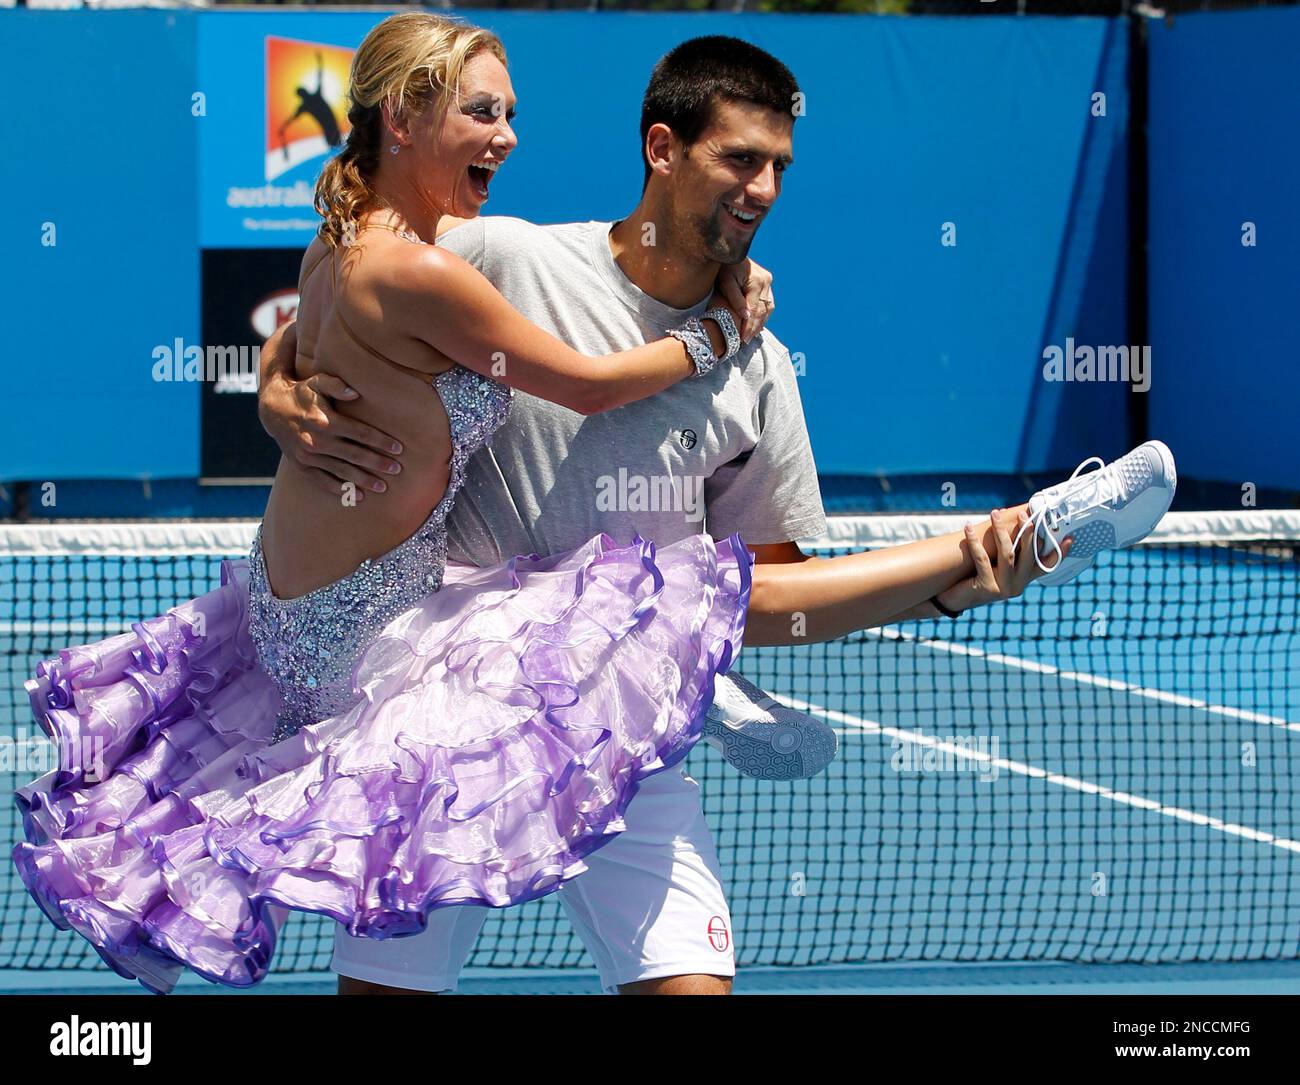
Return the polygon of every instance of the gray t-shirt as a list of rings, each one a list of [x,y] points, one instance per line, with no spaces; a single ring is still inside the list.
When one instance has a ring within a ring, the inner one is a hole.
[[[449,518],[450,559],[484,566],[524,553],[554,554],[577,546],[603,530],[623,545],[636,533],[663,546],[704,530],[718,539],[737,531],[750,546],[789,541],[822,533],[825,517],[796,380],[788,351],[767,331],[705,377],[685,380],[651,397],[591,417],[516,391],[509,418],[469,463],[466,478]],[[613,258],[608,236],[613,223],[595,222],[542,226],[511,217],[478,218],[445,234],[437,243],[477,267],[514,307],[534,323],[588,355],[596,356],[641,345],[704,310],[707,300],[688,310],[673,309],[646,295],[625,276]]]

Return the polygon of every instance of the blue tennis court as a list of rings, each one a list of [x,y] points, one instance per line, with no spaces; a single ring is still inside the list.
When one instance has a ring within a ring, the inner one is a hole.
[[[1300,955],[1300,816],[1293,773],[1300,730],[1300,526],[1292,513],[1238,516],[1176,514],[1142,547],[1102,556],[1094,570],[1062,589],[1042,589],[952,622],[913,622],[824,644],[743,651],[737,669],[787,703],[824,715],[839,735],[840,753],[828,772],[809,780],[775,784],[742,777],[702,744],[686,766],[700,782],[728,886],[742,992],[950,989],[1011,990],[1042,984],[1112,990],[1166,983],[1180,990],[1293,989],[1286,963]],[[21,739],[35,733],[17,693],[21,679],[51,646],[110,633],[209,586],[220,554],[238,555],[251,524],[210,524],[78,526],[10,529],[0,569],[8,694],[5,733]],[[591,963],[553,898],[491,914],[468,968],[462,992],[595,990]],[[6,865],[3,885],[4,983],[23,989],[133,988],[108,973],[78,937],[52,929]],[[294,915],[265,990],[329,992],[330,921]],[[953,517],[837,517],[817,552],[881,546],[948,528]],[[10,787],[36,773],[11,772]],[[20,830],[11,810],[9,840]]]

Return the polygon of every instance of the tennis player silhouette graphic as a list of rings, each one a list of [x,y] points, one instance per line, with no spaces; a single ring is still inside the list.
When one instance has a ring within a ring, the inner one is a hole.
[[[296,92],[300,100],[297,111],[282,124],[279,130],[283,153],[287,161],[289,157],[289,148],[285,135],[288,128],[304,114],[314,119],[320,127],[322,134],[330,147],[338,147],[341,143],[341,130],[333,109],[325,98],[323,92],[323,81],[324,63],[322,54],[318,52],[317,85],[314,91],[309,90],[304,86],[297,87]]]

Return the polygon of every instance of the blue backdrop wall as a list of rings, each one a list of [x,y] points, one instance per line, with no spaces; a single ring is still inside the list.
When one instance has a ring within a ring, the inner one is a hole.
[[[9,151],[0,157],[0,183],[11,194],[0,263],[0,304],[4,312],[3,367],[6,394],[0,398],[0,479],[193,475],[197,466],[199,393],[196,385],[154,383],[150,376],[150,350],[179,336],[197,342],[199,249],[195,188],[199,131],[188,98],[196,88],[197,20],[189,13],[3,12],[0,60],[9,88],[28,88],[26,106],[10,109],[6,127]]]
[[[1170,27],[1154,22],[1151,35],[1150,218],[1150,324],[1156,373],[1150,396],[1150,427],[1177,449],[1183,473],[1224,482],[1300,489],[1300,372],[1296,344],[1296,317],[1300,299],[1300,143],[1295,139],[1294,107],[1300,96],[1300,8],[1206,13],[1178,17]]]
[[[685,37],[718,31],[743,36],[781,56],[803,82],[808,105],[795,130],[796,164],[753,252],[776,273],[779,306],[773,329],[807,367],[800,384],[819,465],[824,472],[1034,471],[1122,450],[1127,429],[1122,385],[1044,382],[1042,352],[1047,345],[1125,343],[1125,34],[1121,24],[1101,19],[960,19],[479,12],[506,41],[520,103],[520,148],[495,184],[489,211],[545,221],[618,217],[631,208],[641,188],[637,128],[641,92],[655,59]],[[9,143],[28,152],[0,163],[10,190],[32,193],[17,206],[5,260],[7,325],[0,478],[191,477],[198,473],[197,390],[153,381],[151,350],[176,338],[198,342],[199,247],[303,247],[310,234],[310,208],[293,204],[310,186],[321,159],[277,165],[269,151],[266,100],[273,38],[312,51],[355,45],[380,15],[279,12],[7,13],[0,56],[12,86],[42,86],[41,107],[11,113]],[[41,244],[46,222],[57,226],[57,246]]]

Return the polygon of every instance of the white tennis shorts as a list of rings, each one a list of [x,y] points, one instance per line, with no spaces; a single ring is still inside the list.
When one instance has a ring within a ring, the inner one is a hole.
[[[565,884],[557,894],[571,923],[596,963],[604,991],[614,993],[621,984],[662,977],[696,974],[734,976],[735,968],[732,928],[713,840],[703,816],[698,783],[676,767],[647,778],[625,812],[626,831],[585,859],[589,870]],[[451,906],[431,911],[426,930],[417,935],[380,940],[352,937],[339,925],[331,967],[338,974],[393,987],[432,992],[452,992],[489,911],[482,906]]]

